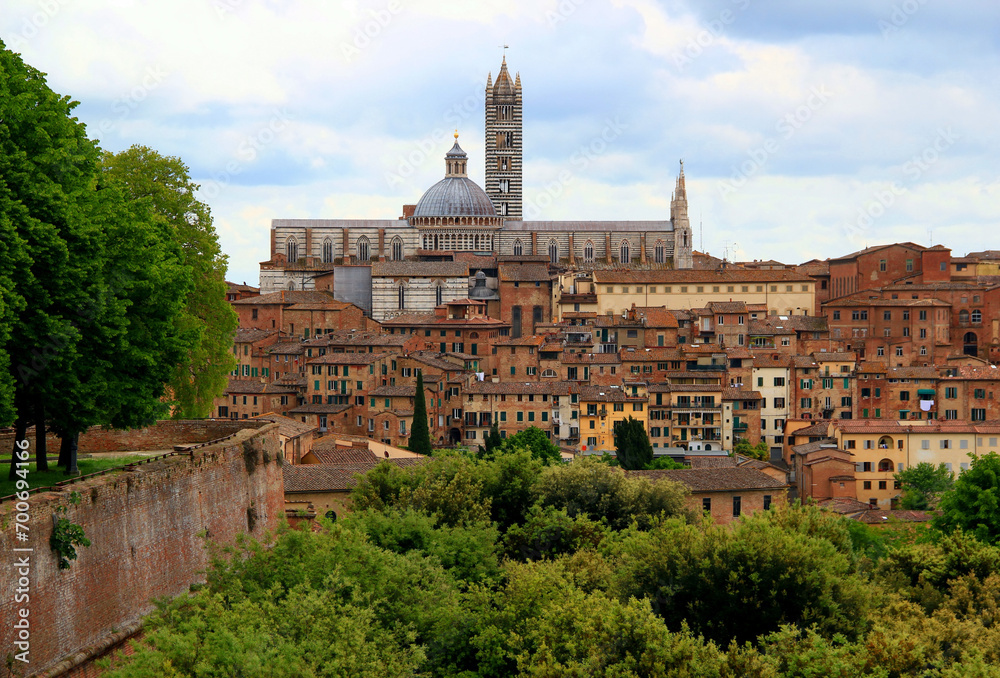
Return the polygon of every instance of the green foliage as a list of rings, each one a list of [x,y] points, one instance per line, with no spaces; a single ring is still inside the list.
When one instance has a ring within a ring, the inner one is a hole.
[[[543,468],[543,461],[526,449],[516,449],[498,454],[492,459],[474,465],[478,476],[482,479],[484,499],[489,500],[490,516],[502,532],[515,525],[523,523],[529,510],[535,501],[535,486]]]
[[[804,628],[814,625],[826,638],[837,632],[853,637],[863,630],[868,606],[864,583],[852,570],[851,559],[825,539],[783,527],[776,521],[763,519],[742,521],[732,528],[709,525],[685,525],[677,520],[668,521],[647,532],[630,531],[617,541],[607,541],[605,547],[614,563],[611,588],[623,601],[630,597],[649,598],[654,610],[665,619],[669,628],[677,630],[687,623],[692,630],[720,643],[752,641],[757,635],[778,630],[784,624],[794,624]]]
[[[70,561],[77,559],[76,546],[90,547],[91,542],[86,536],[82,527],[72,522],[63,515],[55,517],[53,530],[50,539],[50,547],[57,555],[58,569],[70,569]],[[56,512],[61,515],[66,513],[66,507],[59,507]],[[78,503],[79,499],[77,494],[77,501],[72,503]]]
[[[596,548],[607,534],[607,527],[582,514],[571,518],[564,510],[551,507],[543,508],[535,505],[530,512],[524,525],[516,525],[507,530],[504,539],[504,552],[507,557],[524,562],[556,557],[574,553],[583,548]]]
[[[900,507],[909,510],[926,510],[935,508],[940,494],[950,489],[954,481],[954,475],[943,462],[935,468],[933,464],[926,462],[921,463],[894,474],[894,479],[901,484],[903,492],[900,502]]]
[[[419,454],[430,455],[432,451],[426,405],[426,398],[423,383],[422,371],[418,371],[417,376],[412,429],[410,433],[408,449]]]
[[[488,524],[475,524],[459,527],[440,526],[435,518],[411,509],[401,510],[393,509],[384,512],[368,511],[355,512],[344,519],[345,528],[363,533],[371,543],[381,548],[404,555],[414,551],[433,558],[457,579],[463,582],[483,582],[497,578],[499,565],[496,551],[497,529]]]
[[[952,488],[941,496],[939,507],[942,513],[934,519],[934,525],[945,532],[952,532],[959,529],[973,535],[982,542],[995,543],[1000,537],[1000,456],[995,451],[985,455],[970,454],[971,466],[956,479]]]
[[[653,459],[645,468],[647,470],[674,470],[688,468],[685,464],[677,462],[668,456],[662,456]]]
[[[764,461],[770,460],[770,452],[765,440],[761,441],[756,445],[751,445],[748,440],[741,438],[737,438],[733,447],[733,453]]]
[[[102,162],[103,174],[108,183],[118,186],[132,202],[141,204],[157,221],[168,228],[171,240],[180,244],[180,262],[190,269],[193,286],[185,296],[183,310],[175,316],[175,328],[185,347],[181,360],[177,361],[170,378],[170,387],[176,406],[173,413],[176,418],[200,418],[210,415],[213,399],[224,391],[229,375],[236,363],[232,351],[232,342],[237,326],[237,316],[225,298],[227,258],[221,251],[208,205],[194,198],[199,186],[191,181],[188,168],[179,158],[160,154],[144,146],[134,146],[117,154],[105,153]]]
[[[616,448],[616,457],[621,468],[629,470],[637,470],[644,469],[652,462],[653,456],[652,448],[643,422],[630,416],[626,419],[615,422],[613,431]]]
[[[623,529],[634,521],[645,527],[655,523],[662,515],[671,516],[686,515],[685,501],[688,493],[684,486],[668,481],[651,482],[643,478],[628,478],[621,470],[591,458],[582,458],[566,466],[546,468],[535,485],[539,504],[565,510],[569,517],[585,516],[595,521],[603,521],[614,530]]]
[[[531,452],[533,456],[547,465],[561,462],[561,455],[559,449],[542,430],[532,426],[519,432],[503,441],[501,449],[505,451],[511,451],[519,449],[525,449]]]

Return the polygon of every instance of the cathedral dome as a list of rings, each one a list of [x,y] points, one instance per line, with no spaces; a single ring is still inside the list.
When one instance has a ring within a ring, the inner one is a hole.
[[[496,212],[491,200],[485,191],[468,177],[466,172],[467,156],[458,144],[456,132],[456,139],[453,147],[446,155],[446,174],[445,178],[429,188],[419,200],[413,213],[413,217],[454,217],[458,216],[495,217]]]
[[[415,217],[446,216],[496,216],[496,212],[490,199],[484,190],[474,182],[466,177],[446,177],[426,191],[417,204],[414,211]]]

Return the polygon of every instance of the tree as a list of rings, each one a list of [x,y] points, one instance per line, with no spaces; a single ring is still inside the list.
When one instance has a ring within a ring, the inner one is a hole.
[[[178,157],[164,156],[144,146],[133,146],[117,154],[105,153],[102,161],[103,175],[123,189],[132,200],[145,203],[156,219],[168,225],[175,240],[181,245],[181,261],[191,268],[194,286],[186,296],[184,310],[176,319],[178,332],[186,338],[187,350],[181,360],[177,361],[169,381],[170,390],[175,402],[174,417],[179,418],[201,418],[209,415],[214,398],[223,392],[236,361],[232,353],[232,342],[238,324],[237,317],[225,297],[227,258],[221,251],[209,207],[194,196],[199,187],[190,180],[187,167]]]
[[[985,455],[970,454],[971,467],[956,478],[951,489],[942,495],[939,504],[941,514],[934,519],[935,526],[949,533],[959,529],[971,534],[981,541],[988,543],[996,543],[1000,537],[1000,456],[995,451]]]
[[[901,508],[911,510],[927,510],[935,507],[940,494],[950,489],[954,481],[954,475],[943,462],[937,467],[928,462],[923,462],[895,474],[894,479],[900,483],[903,493],[900,503]]]
[[[748,440],[739,437],[734,444],[733,449],[733,454],[738,454],[760,460],[764,461],[768,461],[770,457],[769,450],[765,441],[761,441],[756,445],[751,445]]]
[[[533,457],[537,458],[547,465],[561,461],[561,454],[559,449],[541,429],[533,426],[527,428],[508,438],[502,443],[502,449],[509,451],[524,449],[530,451]]]
[[[498,424],[495,420],[490,429],[489,433],[484,442],[479,448],[478,456],[481,458],[489,458],[493,456],[496,451],[500,448],[503,443],[503,439],[499,431]]]
[[[672,470],[688,468],[686,465],[675,461],[670,456],[662,456],[657,458],[656,458],[645,467],[646,470]]]
[[[630,416],[626,419],[615,422],[613,430],[616,448],[616,455],[621,468],[629,470],[638,470],[646,468],[653,458],[653,451],[643,423]]]
[[[432,451],[426,406],[425,394],[423,384],[422,372],[418,370],[417,375],[413,420],[409,441],[408,449],[419,454],[430,455]]]

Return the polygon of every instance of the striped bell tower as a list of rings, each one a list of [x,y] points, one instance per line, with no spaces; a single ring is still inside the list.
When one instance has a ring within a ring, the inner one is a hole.
[[[522,220],[522,93],[519,73],[513,81],[509,74],[504,56],[496,81],[492,81],[492,74],[488,75],[485,97],[485,189],[493,204],[497,214],[507,220]]]

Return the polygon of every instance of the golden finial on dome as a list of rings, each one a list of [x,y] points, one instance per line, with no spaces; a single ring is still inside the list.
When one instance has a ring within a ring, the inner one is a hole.
[[[456,142],[457,142],[459,135],[457,128],[454,133],[454,137]]]

